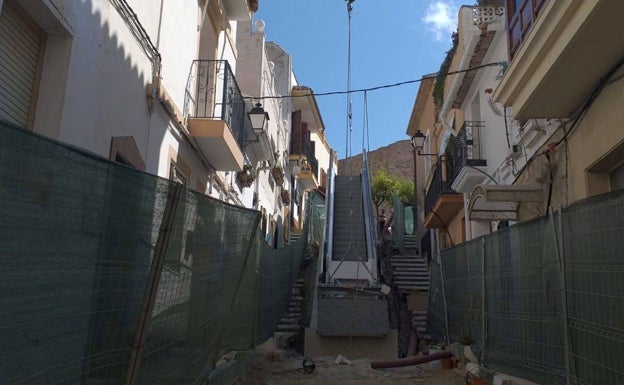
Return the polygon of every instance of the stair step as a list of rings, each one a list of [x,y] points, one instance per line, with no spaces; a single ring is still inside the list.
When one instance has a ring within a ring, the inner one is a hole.
[[[398,288],[403,290],[422,291],[428,291],[428,287],[424,286],[420,286],[405,284],[397,284]]]
[[[429,279],[429,272],[424,270],[418,270],[410,269],[408,270],[404,269],[400,269],[402,270],[397,270],[393,271],[394,275],[410,275],[420,277],[424,277],[428,279]]]
[[[417,266],[421,266],[424,268],[428,268],[428,266],[426,262],[415,258],[407,258],[395,259],[391,258],[390,261],[391,264],[400,264]]]
[[[285,325],[279,324],[281,325],[278,325],[275,331],[278,332],[284,332],[299,331],[300,327],[299,325]]]

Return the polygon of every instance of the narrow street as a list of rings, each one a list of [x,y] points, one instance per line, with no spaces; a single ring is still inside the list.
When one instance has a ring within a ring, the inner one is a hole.
[[[427,364],[399,368],[385,369],[372,369],[368,359],[350,360],[351,364],[335,364],[336,357],[321,357],[313,360],[316,368],[310,373],[306,373],[302,368],[303,356],[276,358],[275,357],[267,358],[250,369],[245,377],[237,382],[236,385],[290,385],[294,384],[309,385],[422,385],[463,385],[464,381],[461,373],[457,369],[447,370]]]

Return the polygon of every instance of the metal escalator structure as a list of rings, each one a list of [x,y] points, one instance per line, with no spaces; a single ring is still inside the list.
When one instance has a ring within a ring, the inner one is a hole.
[[[373,208],[370,179],[367,164],[367,156],[364,152],[364,166],[360,175],[348,176],[335,176],[335,170],[330,168],[328,190],[326,201],[326,229],[323,253],[323,269],[317,289],[317,333],[321,336],[343,336],[382,337],[387,335],[390,330],[386,295],[382,293],[379,277],[379,262],[377,254],[377,235],[375,215]]]

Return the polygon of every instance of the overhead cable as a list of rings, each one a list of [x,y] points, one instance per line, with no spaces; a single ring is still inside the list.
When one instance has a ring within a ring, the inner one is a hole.
[[[443,78],[447,76],[474,71],[489,67],[497,66],[504,67],[507,62],[491,62],[493,63],[483,64],[478,66],[456,71],[450,71],[443,75],[438,76],[437,74],[422,77],[417,79],[388,84],[367,88],[363,88],[351,90],[335,91],[316,93],[311,90],[310,94],[288,95],[273,96],[247,97],[243,97],[246,99],[260,100],[265,99],[280,99],[289,98],[306,97],[311,95],[317,97],[324,96],[341,95],[355,93],[360,93],[374,91],[382,89],[392,88],[409,84],[418,83],[430,79]]]

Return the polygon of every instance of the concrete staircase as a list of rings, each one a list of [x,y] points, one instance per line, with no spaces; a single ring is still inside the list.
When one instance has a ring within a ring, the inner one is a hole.
[[[426,260],[415,254],[407,255],[394,255],[390,257],[390,263],[392,271],[394,285],[402,292],[407,293],[413,293],[426,294],[429,290],[429,271]],[[412,310],[412,318],[411,316],[412,327],[418,331],[419,338],[429,338],[426,334],[427,320],[427,310]]]
[[[429,291],[429,272],[426,260],[416,255],[394,255],[390,258],[390,262],[394,279],[394,284],[400,289],[404,291]]]
[[[406,255],[414,255],[419,254],[418,251],[420,248],[420,244],[419,242],[414,235],[405,235],[404,238],[403,244],[405,251]]]
[[[303,302],[303,294],[302,290],[304,283],[304,278],[298,278],[292,290],[291,295],[288,312],[280,321],[275,331],[277,333],[291,333],[299,331],[301,327],[301,318]]]
[[[426,333],[427,325],[427,311],[412,311],[412,327],[417,330],[420,339],[427,338],[431,337]]]
[[[302,234],[300,233],[290,233],[289,236],[288,243],[286,244],[293,244],[299,242],[300,238],[301,240]]]

